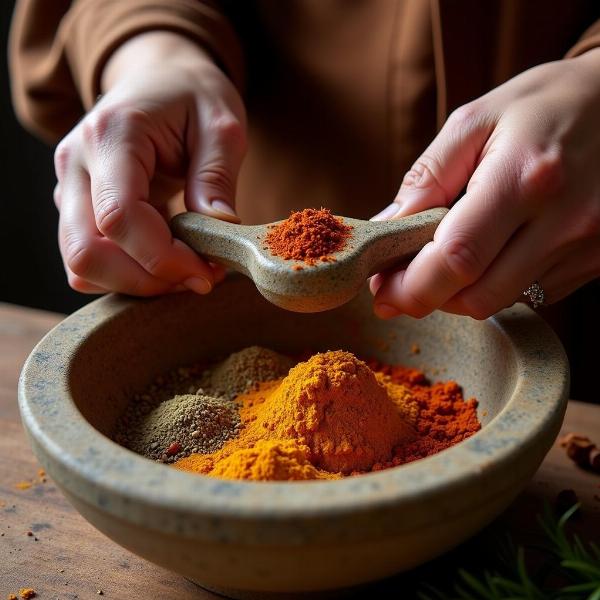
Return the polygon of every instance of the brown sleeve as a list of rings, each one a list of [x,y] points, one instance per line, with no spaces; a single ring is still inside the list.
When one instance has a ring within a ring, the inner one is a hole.
[[[576,44],[569,51],[566,56],[568,58],[576,57],[592,49],[600,46],[600,19],[598,19],[586,30]]]
[[[48,141],[55,141],[68,132],[85,111],[91,107],[100,91],[99,83],[103,67],[113,51],[129,38],[144,31],[155,30],[176,31],[196,41],[214,57],[237,86],[242,84],[242,52],[232,27],[213,1],[209,0],[74,0],[18,0],[14,13],[9,45],[12,96],[17,115],[24,125]]]

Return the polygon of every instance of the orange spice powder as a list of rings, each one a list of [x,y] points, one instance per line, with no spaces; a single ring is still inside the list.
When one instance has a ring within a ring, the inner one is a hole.
[[[386,365],[372,360],[369,365],[373,370],[379,373],[383,380],[395,384],[407,385],[411,391],[416,404],[416,413],[415,426],[418,436],[407,444],[396,447],[392,461],[374,466],[374,470],[400,465],[432,455],[468,438],[482,428],[477,416],[478,401],[473,398],[465,400],[460,386],[454,381],[440,382],[430,385],[423,372],[416,369],[399,366]]]
[[[331,479],[397,466],[434,454],[467,438],[480,429],[476,399],[464,400],[460,386],[453,381],[430,385],[422,371],[400,366],[391,366],[372,361],[368,365],[347,352],[338,351],[314,355],[291,370],[285,379],[265,383],[238,398],[243,429],[239,437],[228,441],[222,449],[210,455],[194,454],[177,462],[175,468],[228,479],[278,480]]]
[[[266,245],[273,255],[289,260],[298,260],[312,266],[319,261],[328,261],[335,260],[332,255],[343,249],[351,235],[352,227],[345,224],[340,218],[335,216],[327,208],[315,209],[309,208],[301,211],[291,213],[290,217],[281,223],[272,227],[268,233],[265,240]],[[294,270],[300,270],[296,266]]]

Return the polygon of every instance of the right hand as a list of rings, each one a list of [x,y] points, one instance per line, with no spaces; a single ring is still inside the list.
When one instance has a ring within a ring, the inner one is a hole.
[[[242,101],[232,83],[200,47],[177,34],[166,32],[149,32],[130,39],[112,55],[102,74],[103,97],[59,144],[54,155],[58,183],[55,190],[55,202],[60,212],[59,242],[65,268],[71,288],[86,293],[113,291],[142,296],[154,295],[185,288],[204,294],[209,292],[222,275],[222,270],[209,264],[182,242],[172,237],[167,222],[167,207],[156,202],[153,191],[166,181],[177,181],[185,190],[185,209],[238,223],[234,205],[236,179],[245,151],[245,113]]]

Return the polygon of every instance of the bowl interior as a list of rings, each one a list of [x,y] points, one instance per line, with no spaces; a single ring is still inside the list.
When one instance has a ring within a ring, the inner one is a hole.
[[[117,420],[132,395],[143,390],[156,376],[172,368],[202,360],[213,360],[250,345],[260,345],[286,353],[298,354],[304,351],[349,350],[363,358],[376,358],[392,364],[401,364],[422,368],[432,381],[454,379],[462,385],[466,398],[474,396],[479,400],[479,417],[484,426],[492,420],[508,402],[515,389],[518,375],[517,360],[513,345],[505,331],[492,320],[482,322],[441,313],[419,320],[404,317],[391,321],[381,321],[373,315],[371,297],[366,289],[350,303],[331,311],[309,314],[288,312],[266,302],[247,278],[233,277],[207,297],[199,297],[191,293],[182,293],[144,301],[136,301],[95,327],[78,348],[70,364],[69,381],[70,392],[79,411],[94,428],[108,436],[113,433]],[[114,297],[97,306],[96,311],[110,310],[110,302],[124,302]],[[98,314],[91,314],[89,318],[98,319]]]

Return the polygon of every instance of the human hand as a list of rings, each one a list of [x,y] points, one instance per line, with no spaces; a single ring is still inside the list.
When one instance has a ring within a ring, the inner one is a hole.
[[[174,33],[149,32],[129,40],[114,53],[103,71],[102,88],[106,94],[56,148],[55,165],[58,182],[55,191],[55,202],[60,211],[59,244],[69,282],[74,289],[88,293],[111,291],[146,296],[187,288],[199,293],[208,293],[224,272],[200,258],[182,242],[172,238],[167,222],[169,208],[153,193],[167,181],[185,186],[185,208],[228,221],[239,222],[234,209],[236,177],[245,151],[245,114],[242,102],[232,83],[202,50],[192,42]]]
[[[402,313],[421,318],[436,309],[483,319],[516,302],[531,283],[538,280],[545,291],[546,303],[557,301],[600,274],[600,49],[592,50],[577,58],[544,64],[529,70],[454,112],[432,143],[406,175],[394,202],[373,219],[394,219],[437,206],[450,205],[466,184],[466,192],[453,206],[436,231],[433,241],[425,246],[407,267],[376,275],[371,281],[375,314],[388,319]]]

